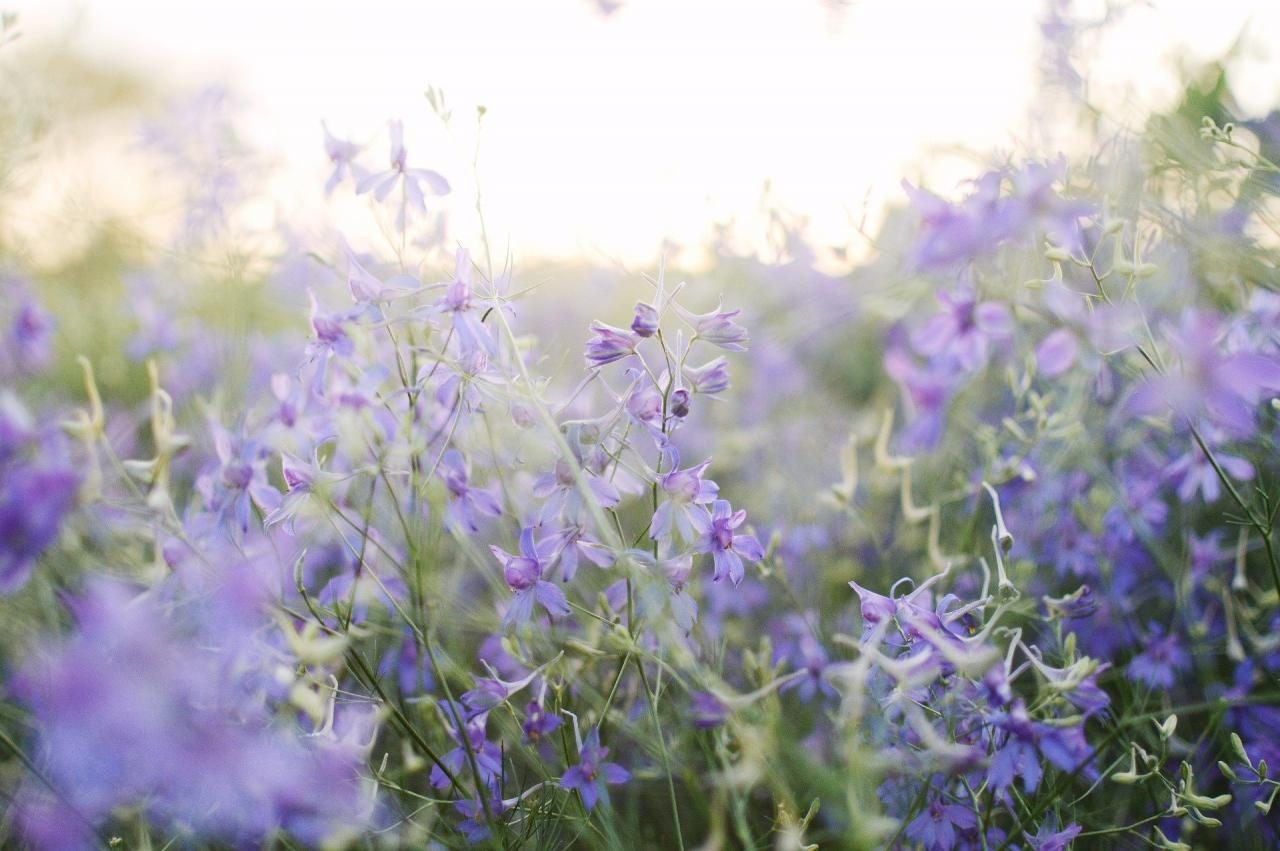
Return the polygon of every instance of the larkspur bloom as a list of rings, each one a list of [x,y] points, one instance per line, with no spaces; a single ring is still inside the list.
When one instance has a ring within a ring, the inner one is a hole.
[[[689,515],[694,530],[699,537],[695,546],[696,551],[712,554],[714,569],[713,580],[717,582],[726,577],[736,586],[742,582],[745,574],[744,560],[755,562],[764,558],[764,549],[754,535],[735,532],[746,520],[746,510],[734,510],[727,500],[716,499],[709,515],[695,512]]]
[[[912,336],[912,344],[919,353],[930,357],[941,356],[951,359],[964,370],[971,371],[984,367],[992,353],[1008,342],[1014,332],[1012,315],[1004,304],[994,301],[979,301],[971,289],[963,288],[950,292],[939,292],[937,298],[944,309],[924,323]]]
[[[1245,350],[1233,352],[1223,351],[1222,341],[1225,331],[1220,317],[1209,312],[1192,310],[1183,315],[1178,325],[1167,332],[1171,350],[1178,360],[1179,369],[1157,376],[1136,387],[1125,403],[1124,412],[1134,416],[1161,414],[1170,410],[1195,423],[1205,420],[1231,435],[1243,435],[1251,432],[1255,424],[1257,406],[1267,392],[1280,392],[1280,355]]]
[[[679,454],[673,449],[668,457],[673,469],[669,472],[658,476],[657,483],[665,498],[654,513],[650,522],[649,536],[655,540],[667,540],[677,531],[683,541],[691,541],[698,535],[695,515],[707,513],[705,506],[715,502],[720,491],[716,482],[702,478],[710,464],[710,458],[693,467],[679,469]]]
[[[365,177],[364,169],[353,160],[364,148],[352,142],[335,137],[323,121],[322,123],[325,153],[334,168],[325,185],[325,194],[329,195],[349,174],[357,184]]]
[[[451,448],[442,455],[440,465],[440,474],[450,495],[450,500],[445,512],[445,522],[454,533],[473,534],[479,531],[479,516],[498,517],[502,514],[501,503],[489,490],[471,485],[469,479],[469,465],[460,451]]]
[[[633,333],[598,321],[593,322],[590,329],[593,335],[588,341],[585,355],[588,365],[599,367],[618,361],[634,354],[639,338]]]
[[[714,310],[703,314],[694,314],[675,304],[676,311],[692,326],[695,333],[695,340],[704,341],[723,349],[736,352],[746,351],[748,336],[747,330],[734,320],[742,312],[738,310],[725,311],[721,305]]]
[[[389,122],[390,141],[389,168],[383,171],[369,174],[358,180],[355,191],[361,195],[371,192],[377,202],[384,202],[398,186],[402,191],[402,201],[396,221],[396,230],[403,230],[406,224],[406,209],[426,212],[425,194],[446,195],[451,191],[449,183],[443,176],[433,170],[408,167],[407,154],[403,141],[403,123],[397,119]]]
[[[564,594],[555,584],[543,578],[549,571],[559,554],[562,542],[553,536],[545,536],[539,542],[532,527],[522,529],[519,540],[519,555],[514,555],[492,544],[490,548],[502,566],[504,578],[513,595],[503,620],[504,627],[521,624],[530,619],[536,601],[551,617],[567,617],[571,611]]]
[[[608,792],[606,786],[625,784],[630,778],[630,773],[620,765],[606,761],[610,749],[599,744],[599,728],[593,728],[579,749],[578,763],[566,770],[560,781],[561,788],[578,791],[586,810],[591,811],[600,800],[608,802]]]

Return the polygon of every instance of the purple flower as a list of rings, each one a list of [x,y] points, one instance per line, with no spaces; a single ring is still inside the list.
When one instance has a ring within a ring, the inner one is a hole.
[[[1069,329],[1059,328],[1049,333],[1035,349],[1036,368],[1039,375],[1050,379],[1058,377],[1069,370],[1076,361],[1079,347],[1075,336]]]
[[[561,542],[554,537],[545,538],[540,542],[536,542],[533,527],[526,527],[521,533],[519,540],[520,555],[513,555],[496,546],[491,546],[492,552],[502,565],[506,583],[514,595],[503,620],[504,627],[527,622],[531,616],[535,602],[542,606],[551,617],[567,616],[572,612],[564,595],[559,587],[543,578],[559,553]]]
[[[26,583],[37,558],[57,539],[65,515],[75,503],[80,481],[79,475],[72,469],[37,462],[0,465],[0,539],[4,542],[0,550],[0,594],[11,594]]]
[[[240,569],[215,587],[202,588],[198,605],[167,602],[153,593],[137,596],[118,584],[98,583],[71,604],[77,625],[71,637],[47,644],[28,658],[17,686],[37,722],[41,761],[66,803],[94,825],[102,822],[118,807],[139,806],[155,824],[174,824],[237,844],[256,844],[281,827],[293,833],[306,845],[318,845],[337,828],[360,830],[370,815],[359,775],[370,737],[366,727],[347,737],[336,732],[350,726],[341,718],[330,732],[304,736],[292,725],[279,723],[252,677],[256,661],[269,665],[277,650],[257,654],[254,635],[262,630],[265,601],[252,586],[253,573]],[[36,798],[35,812],[23,815],[29,830],[40,834],[50,826],[36,823],[51,815]],[[80,825],[57,803],[53,809],[78,830]],[[59,841],[44,847],[68,847]]]
[[[730,385],[727,362],[722,356],[700,366],[685,365],[683,369],[683,376],[694,392],[710,396],[714,396],[727,390]]]
[[[1041,824],[1035,835],[1024,833],[1033,851],[1067,851],[1070,847],[1072,842],[1082,831],[1082,827],[1078,824],[1070,824],[1058,831],[1058,821],[1055,815],[1049,814]]]
[[[633,332],[640,337],[647,338],[656,334],[659,329],[659,317],[657,309],[653,305],[639,301],[635,306],[634,317],[630,327]]]
[[[462,724],[468,741],[464,743],[455,726],[458,721],[458,713],[453,712],[453,724],[448,726],[450,736],[457,742],[456,746],[441,757],[441,761],[448,770],[449,775],[438,765],[433,765],[430,775],[430,782],[437,789],[448,789],[452,784],[449,774],[456,778],[460,777],[468,765],[468,746],[475,759],[481,783],[488,787],[502,774],[502,752],[499,745],[486,739],[487,714],[480,714],[467,720]]]
[[[1132,681],[1146,685],[1153,689],[1163,691],[1172,688],[1177,681],[1178,674],[1187,670],[1191,664],[1191,658],[1182,645],[1180,638],[1175,633],[1163,634],[1159,629],[1153,629],[1153,635],[1143,645],[1143,649],[1129,661],[1125,675]]]
[[[978,823],[977,816],[969,807],[953,804],[945,804],[941,798],[936,798],[914,819],[906,827],[906,836],[923,847],[927,851],[950,851],[960,846],[959,837],[973,833],[977,829]]]
[[[14,364],[23,372],[35,372],[47,366],[51,358],[51,341],[54,325],[52,317],[30,296],[23,296],[15,312],[9,328],[9,343]]]
[[[556,516],[563,516],[569,523],[576,523],[582,508],[582,494],[578,487],[570,464],[562,459],[556,461],[553,471],[539,475],[533,483],[533,495],[544,501],[541,517],[544,522]],[[602,508],[610,510],[621,502],[621,493],[611,482],[584,466],[582,472],[590,497]]]
[[[695,330],[695,340],[705,341],[725,350],[738,352],[745,351],[748,340],[748,334],[745,328],[733,321],[741,312],[740,310],[724,311],[721,305],[711,312],[703,314],[694,314],[673,303],[673,305],[680,314]]]
[[[690,715],[696,728],[703,729],[709,729],[722,725],[729,716],[729,711],[723,702],[710,693],[703,691],[697,691],[692,693],[690,700]]]
[[[333,170],[325,185],[325,194],[329,195],[345,177],[349,173],[358,184],[365,176],[365,172],[360,166],[354,163],[354,158],[361,152],[362,147],[351,142],[337,138],[331,132],[323,121],[322,128],[324,135],[324,146],[326,155],[333,165]]]
[[[758,561],[764,557],[763,548],[754,535],[735,534],[735,530],[745,522],[746,516],[745,510],[734,511],[728,501],[716,499],[710,516],[700,513],[694,513],[690,515],[695,532],[701,536],[695,547],[697,551],[712,554],[714,566],[713,581],[719,581],[727,575],[735,587],[743,580],[745,572],[743,560]]]
[[[450,193],[450,185],[444,177],[432,170],[407,167],[407,153],[403,143],[403,123],[398,120],[389,121],[390,135],[389,169],[367,175],[357,182],[356,193],[361,195],[371,191],[378,202],[383,202],[397,186],[401,187],[403,198],[396,222],[396,230],[404,230],[406,208],[413,208],[420,212],[426,212],[425,193],[444,195]]]
[[[985,366],[993,347],[1003,344],[1012,337],[1013,319],[1007,307],[999,302],[978,302],[971,290],[963,288],[949,293],[941,292],[936,296],[944,309],[923,324],[912,336],[912,344],[920,354],[931,357],[942,355],[953,360],[962,368],[971,371]]]
[[[579,750],[579,762],[565,771],[560,781],[561,787],[568,790],[578,790],[584,806],[589,811],[593,809],[599,799],[608,803],[607,785],[618,785],[626,783],[630,778],[629,772],[618,764],[605,761],[610,749],[599,744],[599,732],[597,728],[591,730]]]
[[[441,457],[440,472],[450,495],[450,500],[445,512],[445,522],[454,533],[474,533],[479,530],[478,515],[497,517],[502,514],[501,505],[490,491],[470,485],[467,461],[458,450],[451,448]]]
[[[609,548],[579,526],[571,526],[557,533],[561,540],[560,561],[562,582],[572,581],[583,558],[601,568],[612,567],[615,562],[615,556]]]
[[[585,355],[589,366],[602,366],[619,360],[634,354],[638,339],[634,333],[597,321],[591,324],[592,337],[588,341]]]
[[[1178,327],[1168,332],[1172,350],[1180,360],[1182,370],[1155,377],[1136,388],[1129,396],[1123,409],[1126,413],[1137,416],[1152,415],[1171,409],[1179,415],[1194,420],[1204,417],[1234,436],[1249,434],[1254,428],[1256,406],[1266,392],[1280,391],[1280,357],[1247,351],[1224,354],[1220,344],[1224,331],[1220,318],[1212,313],[1191,310],[1184,314]]]
[[[563,721],[559,715],[546,712],[542,703],[538,701],[532,701],[526,706],[525,719],[522,725],[523,734],[527,741],[536,743],[560,727]]]
[[[657,483],[666,498],[654,513],[651,521],[649,535],[653,540],[668,540],[674,528],[685,541],[692,541],[698,533],[696,515],[705,515],[706,509],[698,507],[715,502],[720,489],[715,482],[702,478],[710,463],[709,459],[693,467],[673,470],[658,477]],[[673,449],[669,455],[673,465],[678,467],[679,455]]]
[[[481,351],[492,358],[497,352],[496,342],[481,320],[479,308],[484,306],[475,299],[471,281],[473,269],[469,252],[461,247],[456,251],[454,277],[445,284],[445,292],[433,307],[431,311],[448,316],[451,320],[453,332],[463,352],[469,354]]]

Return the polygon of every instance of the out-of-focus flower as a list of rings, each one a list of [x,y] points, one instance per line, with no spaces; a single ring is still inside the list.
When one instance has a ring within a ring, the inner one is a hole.
[[[367,175],[361,166],[354,162],[354,158],[363,150],[363,146],[338,138],[331,133],[326,123],[322,122],[322,128],[324,135],[324,146],[326,155],[333,166],[333,170],[325,185],[325,194],[329,195],[349,174],[357,184]]]
[[[371,192],[376,200],[381,203],[399,186],[402,193],[402,201],[396,221],[396,230],[403,230],[406,224],[406,208],[426,212],[425,194],[446,195],[452,190],[446,178],[433,170],[408,167],[407,162],[407,152],[403,143],[403,123],[399,120],[389,121],[390,141],[389,168],[383,171],[371,173],[359,179],[356,185],[356,193],[360,195]]]

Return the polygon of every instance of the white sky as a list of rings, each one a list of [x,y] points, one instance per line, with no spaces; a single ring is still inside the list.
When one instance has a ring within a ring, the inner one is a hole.
[[[726,0],[631,0],[607,18],[588,0],[433,0],[421,2],[298,0],[224,0],[220,2],[16,0],[29,39],[73,32],[76,44],[159,76],[166,86],[228,81],[249,100],[246,128],[252,141],[278,157],[282,171],[272,187],[285,206],[315,204],[326,172],[318,124],[323,117],[337,133],[376,140],[372,160],[385,159],[385,119],[404,118],[411,164],[437,168],[455,184],[454,219],[466,229],[475,195],[468,177],[474,140],[474,105],[487,106],[480,165],[490,232],[498,246],[509,241],[517,254],[604,255],[639,263],[654,256],[663,237],[696,243],[715,219],[751,216],[767,179],[780,203],[807,216],[817,239],[843,242],[866,197],[874,207],[899,197],[899,182],[930,147],[951,142],[979,149],[1017,147],[1024,134],[1037,68],[1040,3],[1033,0]],[[1126,110],[1160,106],[1176,93],[1171,70],[1179,59],[1208,59],[1226,50],[1248,21],[1252,42],[1280,45],[1280,3],[1273,0],[1164,1],[1126,18],[1093,67]],[[1261,109],[1280,99],[1280,70],[1264,55],[1242,64],[1246,106]],[[443,132],[422,95],[429,84],[444,90],[455,114],[453,132]]]

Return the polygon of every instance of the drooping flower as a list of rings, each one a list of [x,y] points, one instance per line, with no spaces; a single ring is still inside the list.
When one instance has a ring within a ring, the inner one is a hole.
[[[589,327],[593,335],[588,341],[585,356],[589,366],[599,367],[622,359],[634,354],[639,339],[634,333],[597,321]]]

